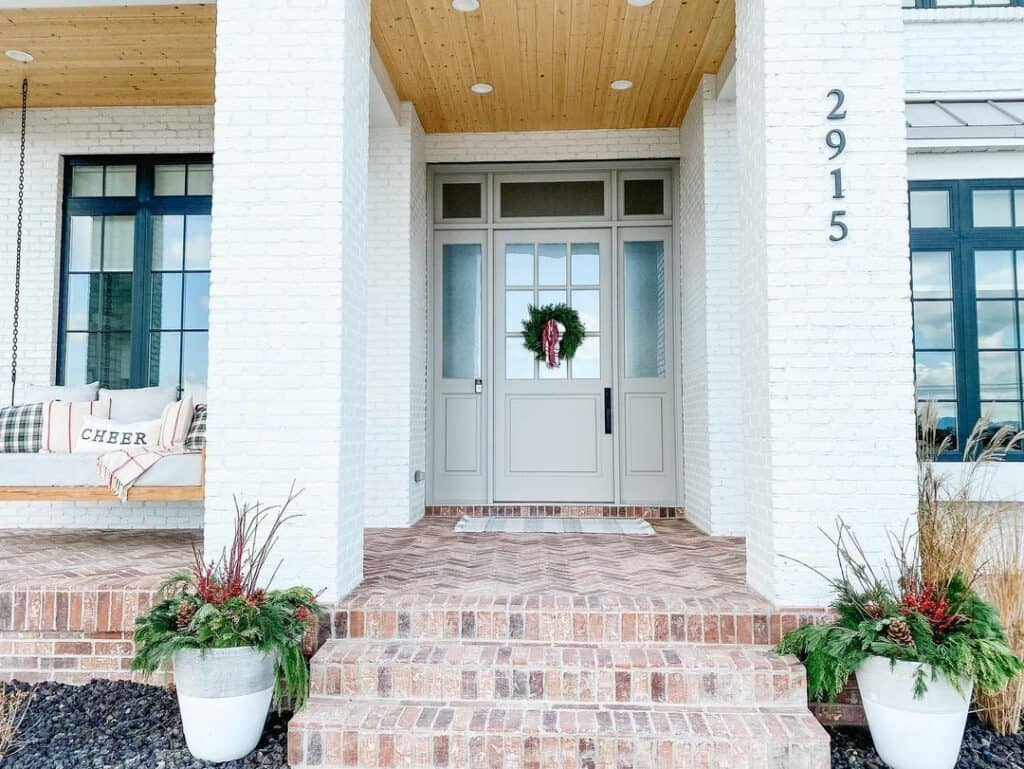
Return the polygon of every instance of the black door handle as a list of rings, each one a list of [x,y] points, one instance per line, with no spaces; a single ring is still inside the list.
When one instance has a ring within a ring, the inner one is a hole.
[[[612,388],[606,387],[604,390],[604,432],[608,435],[612,434]]]

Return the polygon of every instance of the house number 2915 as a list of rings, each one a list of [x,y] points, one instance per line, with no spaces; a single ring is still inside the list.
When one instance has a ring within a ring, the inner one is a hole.
[[[839,128],[832,128],[826,133],[825,143],[830,152],[829,161],[839,161],[845,151],[847,142],[845,132]],[[846,214],[846,210],[837,208],[832,211],[830,224],[831,232],[828,239],[833,242],[839,242],[845,239],[849,233],[848,226],[843,220]],[[844,108],[845,94],[841,89],[833,89],[828,92],[828,99],[834,103],[826,118],[830,121],[840,121],[845,120],[847,114]],[[833,200],[840,201],[844,199],[843,177],[841,164],[837,163],[837,167],[830,171],[833,188]]]

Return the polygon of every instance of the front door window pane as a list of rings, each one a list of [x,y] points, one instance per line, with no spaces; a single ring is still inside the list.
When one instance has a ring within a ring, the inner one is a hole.
[[[572,295],[572,306],[577,312],[584,327],[588,333],[596,333],[600,331],[600,290],[573,290]]]
[[[506,332],[513,333],[521,333],[523,329],[523,323],[528,317],[528,308],[533,302],[533,291],[517,291],[506,291],[505,303],[506,309]]]
[[[573,379],[599,379],[601,375],[601,337],[588,334],[580,346],[571,362]]]
[[[566,286],[566,244],[539,244],[538,249],[538,283],[543,286]]]
[[[508,336],[505,341],[505,373],[506,379],[533,379],[535,363],[533,353],[526,348],[520,336]]]
[[[506,286],[530,286],[534,284],[534,248],[532,244],[510,244],[506,246],[505,261]]]
[[[480,244],[444,244],[442,252],[442,374],[445,378],[460,379],[475,379],[481,377],[482,339],[482,250]]]
[[[623,307],[625,376],[633,378],[646,378],[661,377],[665,375],[665,333],[664,302],[665,283],[664,264],[664,246],[662,241],[626,241],[624,245],[623,255],[624,271],[624,300]]]
[[[600,252],[598,243],[573,243],[571,247],[572,257],[572,285],[577,286],[595,286],[600,284]]]

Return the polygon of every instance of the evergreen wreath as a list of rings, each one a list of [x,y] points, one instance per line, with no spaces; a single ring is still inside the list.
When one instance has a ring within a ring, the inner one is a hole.
[[[528,309],[529,319],[522,321],[524,346],[534,354],[538,361],[545,361],[542,337],[544,327],[549,320],[554,319],[563,326],[565,330],[559,344],[559,358],[563,360],[571,360],[584,339],[586,330],[576,310],[564,303],[537,306],[531,304]]]

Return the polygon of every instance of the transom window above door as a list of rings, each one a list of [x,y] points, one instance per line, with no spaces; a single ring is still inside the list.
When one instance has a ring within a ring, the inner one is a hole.
[[[207,373],[207,347],[209,320],[210,228],[212,165],[210,156],[162,156],[139,158],[71,158],[66,161],[61,293],[57,381],[69,385],[99,380],[105,387],[120,388],[158,385],[182,387],[185,382],[206,383]]]

